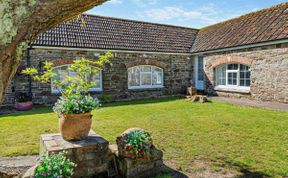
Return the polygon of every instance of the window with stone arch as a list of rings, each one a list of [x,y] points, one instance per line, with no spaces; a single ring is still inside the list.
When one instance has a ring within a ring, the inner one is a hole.
[[[164,79],[163,69],[156,66],[148,65],[138,65],[140,66],[136,66],[128,68],[128,89],[138,89],[157,88],[162,88],[164,85],[163,77]]]
[[[216,86],[221,87],[229,87],[231,88],[236,87],[234,88],[240,87],[249,89],[250,87],[250,66],[244,64],[238,63],[227,63],[229,64],[224,64],[217,66],[215,70]]]
[[[77,73],[69,71],[68,69],[70,66],[70,64],[66,64],[66,65],[57,66],[53,68],[53,70],[56,74],[56,75],[51,81],[51,92],[54,93],[58,93],[60,92],[58,88],[57,88],[53,82],[54,80],[58,80],[60,81],[65,79],[65,77],[70,76],[77,75]],[[89,90],[92,91],[102,91],[102,70],[99,70],[97,74],[93,76],[92,80],[95,82],[95,86],[94,86]]]

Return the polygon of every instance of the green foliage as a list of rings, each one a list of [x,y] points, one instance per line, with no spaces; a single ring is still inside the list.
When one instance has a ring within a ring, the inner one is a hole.
[[[76,74],[72,76],[66,76],[66,78],[61,81],[54,79],[56,75],[53,70],[53,63],[45,61],[44,64],[44,73],[39,73],[37,69],[33,68],[27,68],[21,73],[31,76],[35,80],[44,83],[49,83],[51,79],[61,93],[62,97],[58,100],[53,108],[54,111],[59,114],[76,114],[90,112],[94,109],[99,108],[99,103],[98,99],[91,98],[88,93],[91,88],[97,84],[93,80],[94,75],[98,74],[100,68],[104,67],[104,64],[109,63],[109,59],[113,57],[113,56],[110,52],[106,52],[105,55],[99,56],[99,60],[94,61],[84,58],[78,60],[74,60],[74,63],[67,69],[72,72]]]
[[[135,159],[143,159],[147,158],[149,159],[154,153],[155,155],[156,150],[152,142],[152,138],[150,134],[144,130],[143,129],[139,129],[137,130],[132,130],[129,132],[123,135],[124,140],[126,144],[126,149],[129,153],[132,158]]]
[[[58,113],[59,114],[75,114],[91,112],[92,110],[97,109],[100,105],[99,100],[88,95],[86,96],[82,96],[80,97],[74,96],[70,98],[66,98],[60,97],[57,101],[53,108],[54,112]]]
[[[66,159],[65,152],[61,152],[61,153],[49,155],[49,156],[42,155],[37,165],[34,175],[35,178],[53,178],[57,177],[68,178],[72,176],[73,175],[73,171],[76,166],[76,164],[75,164],[68,159]]]
[[[99,56],[99,60],[95,61],[90,60],[85,58],[82,58],[78,60],[74,60],[74,62],[68,69],[68,70],[77,74],[72,76],[67,76],[64,80],[60,81],[53,78],[57,75],[52,71],[53,64],[50,62],[44,62],[44,66],[45,72],[41,74],[34,68],[28,68],[21,72],[24,74],[32,76],[34,80],[39,81],[43,83],[49,83],[52,78],[53,82],[57,87],[61,93],[64,98],[72,98],[76,95],[77,96],[84,95],[88,94],[89,90],[96,84],[93,80],[93,76],[99,72],[99,68],[103,67],[105,63],[109,63],[109,59],[113,57],[113,56],[110,52],[106,52],[105,55]]]

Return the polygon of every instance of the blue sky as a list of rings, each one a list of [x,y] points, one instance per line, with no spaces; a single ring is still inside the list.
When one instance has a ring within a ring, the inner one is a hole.
[[[254,11],[262,9],[267,7],[285,2],[285,0],[109,0],[111,1],[87,11],[87,13],[105,16],[123,18],[144,21],[168,24],[197,28],[199,28],[213,24],[235,17]]]

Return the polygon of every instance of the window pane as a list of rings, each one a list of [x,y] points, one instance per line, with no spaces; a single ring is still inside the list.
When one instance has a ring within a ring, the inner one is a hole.
[[[151,73],[141,73],[141,85],[152,85],[151,80],[152,78]]]
[[[246,81],[246,86],[250,86],[250,79]]]
[[[163,85],[163,80],[162,82],[163,78],[163,73],[162,69],[155,67],[153,67],[152,81],[153,85]]]
[[[243,71],[247,71],[251,68],[250,67],[246,65],[240,64],[240,70]]]
[[[245,80],[240,80],[240,86],[245,86]]]
[[[141,88],[141,86],[146,87],[154,86],[158,85],[162,86],[163,84],[163,71],[162,69],[155,66],[151,66],[141,65],[143,66],[139,66],[133,67],[128,69],[128,86],[130,87],[132,86]]]
[[[238,70],[238,64],[228,64],[228,70]]]
[[[53,83],[53,80],[57,80],[61,82],[62,81],[68,76],[73,76],[78,74],[76,72],[72,72],[68,70],[69,66],[60,66],[62,67],[57,67],[52,70],[56,73],[56,76],[52,78],[51,86],[52,90],[57,90],[59,89],[55,87]],[[92,81],[95,82],[95,86],[92,87],[92,89],[101,89],[101,70],[99,70],[98,73],[93,76],[92,77]],[[88,76],[87,75],[86,80],[88,80]]]
[[[96,89],[100,89],[101,87],[101,72],[100,70],[97,74],[93,75],[92,79],[93,81],[94,83],[95,81],[95,85],[91,88]]]
[[[68,67],[66,66],[61,66],[63,67],[58,67],[52,70],[56,73],[56,76],[53,77],[51,85],[52,90],[58,90],[58,87],[57,89],[53,82],[55,80],[60,81],[60,82],[65,79],[68,75],[68,69],[67,71]]]
[[[242,64],[240,64],[240,86],[248,86],[249,88],[250,84],[250,67]]]
[[[128,71],[128,86],[140,86],[140,68],[138,67],[131,67],[133,68],[129,68]]]
[[[204,77],[203,64],[203,57],[199,57],[198,60],[198,69],[197,67],[198,71],[197,73],[198,75],[198,81],[203,81]]]
[[[151,66],[141,66],[141,72],[151,72]]]
[[[216,69],[216,85],[226,85],[226,66],[224,65],[225,66],[221,66],[217,68]]]
[[[229,72],[228,75],[228,85],[237,85],[237,73],[235,72]]]

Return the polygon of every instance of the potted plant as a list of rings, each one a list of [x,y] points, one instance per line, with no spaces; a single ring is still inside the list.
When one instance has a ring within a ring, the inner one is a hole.
[[[40,73],[34,68],[29,68],[25,69],[22,73],[29,75],[35,80],[39,81],[43,83],[48,83],[52,80],[60,92],[61,96],[56,103],[52,109],[58,114],[59,120],[59,128],[63,139],[70,141],[82,140],[87,137],[91,127],[92,121],[92,116],[91,111],[99,107],[99,103],[98,99],[93,97],[89,95],[89,89],[96,85],[93,80],[93,76],[98,73],[99,69],[103,67],[105,63],[109,63],[109,59],[113,57],[111,53],[107,52],[105,55],[99,56],[99,58],[96,62],[85,58],[78,59],[73,62],[68,69],[71,73],[72,72],[76,74],[72,76],[68,76],[63,80],[61,81],[54,79],[56,75],[53,71],[53,63],[49,62],[44,62],[44,72]]]
[[[124,157],[128,157],[133,159],[142,160],[148,160],[152,158],[159,153],[155,146],[154,146],[151,135],[146,131],[144,129],[138,128],[132,128],[127,130],[121,135],[123,136],[118,137],[116,141],[118,146],[119,155],[123,156]]]
[[[32,99],[31,95],[30,95],[26,93],[18,92],[20,93],[16,93],[15,98],[15,108],[19,111],[24,111],[31,110],[33,107]]]

